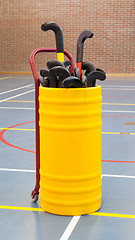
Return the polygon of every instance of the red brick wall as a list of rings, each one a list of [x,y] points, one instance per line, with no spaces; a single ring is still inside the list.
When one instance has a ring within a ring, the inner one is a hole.
[[[94,31],[94,38],[85,40],[84,51],[84,59],[92,62],[98,67],[103,68],[108,73],[135,73],[135,1],[133,0],[75,0],[27,0],[0,0],[0,37],[1,41],[0,48],[1,55],[0,60],[0,71],[27,71],[31,71],[29,63],[29,56],[33,49],[40,47],[55,47],[55,40],[54,33],[51,31],[46,32],[41,31],[41,24],[48,21],[55,21],[60,25],[63,31],[64,43],[64,48],[70,52],[76,60],[76,45],[79,34],[84,30],[88,29]],[[56,54],[45,54],[41,54],[36,61],[38,70],[39,69],[46,66],[47,59],[56,58]]]

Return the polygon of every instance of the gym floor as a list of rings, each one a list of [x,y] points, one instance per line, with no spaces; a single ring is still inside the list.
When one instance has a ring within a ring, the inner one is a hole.
[[[108,76],[106,81],[102,83],[98,82],[96,83],[102,86],[102,204],[99,211],[91,215],[75,216],[60,216],[51,214],[44,212],[40,209],[40,200],[36,203],[32,202],[31,193],[35,185],[35,165],[36,161],[35,154],[35,116],[34,81],[32,75],[0,75],[0,194],[0,239],[13,240],[44,240],[105,240],[134,240],[135,238],[135,142],[135,76],[126,76],[122,75],[116,76]]]

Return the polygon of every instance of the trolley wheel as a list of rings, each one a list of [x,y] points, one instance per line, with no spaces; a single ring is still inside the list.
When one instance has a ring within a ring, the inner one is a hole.
[[[38,200],[38,195],[40,194],[37,193],[36,192],[32,198],[32,201],[35,202],[39,201]]]

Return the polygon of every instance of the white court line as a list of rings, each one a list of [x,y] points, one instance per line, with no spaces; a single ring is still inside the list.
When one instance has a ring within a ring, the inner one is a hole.
[[[128,178],[135,179],[135,176],[121,175],[117,175],[105,174],[100,175],[103,177],[108,177],[121,178]]]
[[[25,88],[29,87],[35,84],[30,84],[28,85],[27,85],[17,88],[5,91],[6,92],[0,92],[0,96],[1,95],[11,92],[19,90]]]
[[[35,108],[25,108],[11,107],[0,107],[0,109],[6,109],[19,110],[35,110]]]
[[[4,110],[8,109],[17,110],[23,110],[21,109],[26,110],[35,110],[35,108],[28,108],[14,107],[0,107],[0,109],[6,109]],[[112,113],[110,112],[114,113],[112,112],[123,113],[135,113],[135,111],[126,111],[112,110],[102,110],[102,112],[107,112],[105,113],[109,112]],[[23,94],[29,93],[27,92]]]
[[[32,89],[32,90],[25,92],[24,92],[20,94],[15,95],[11,97],[1,100],[0,99],[0,103],[3,102],[4,102],[11,99],[24,95],[31,92],[35,91],[35,89]]]
[[[60,239],[58,240],[68,240],[75,227],[79,220],[81,216],[74,216],[71,220],[64,232]]]
[[[82,216],[76,216],[72,217],[72,218],[64,232],[59,240],[68,240],[73,231],[76,226],[78,222],[81,217]],[[109,177],[124,178],[128,178],[135,179],[135,176],[119,175],[118,175],[102,174],[101,176],[101,180],[104,177]],[[29,172],[27,173],[33,172],[31,173],[35,172],[34,173],[37,171],[33,170],[17,169],[12,169],[0,168],[0,171],[5,171],[20,172]]]
[[[23,172],[34,173],[37,171],[35,170],[20,169],[12,169],[4,168],[0,168],[0,171],[4,171],[15,172]]]
[[[104,90],[112,90],[119,91],[119,90],[123,91],[127,90],[125,91],[135,91],[135,88],[130,88],[132,89],[128,88],[123,88],[123,90],[120,86],[120,88],[115,88],[111,87],[113,88],[105,87],[107,88],[103,87],[101,88]]]
[[[111,85],[105,85],[103,86],[102,84],[102,88],[135,88],[135,86],[125,86],[127,85],[123,86]]]
[[[7,171],[11,172],[9,171],[14,172],[21,172],[34,173],[37,171],[35,170],[21,169],[14,169],[4,168],[0,168],[0,171]],[[101,174],[101,180],[103,177],[107,177],[122,178],[133,178],[134,180],[135,176],[125,175],[120,175],[106,174]]]
[[[135,111],[128,111],[114,110],[102,110],[102,112],[110,112],[114,113],[112,112],[125,113],[135,113]]]
[[[12,172],[21,172],[34,173],[37,171],[35,170],[21,169],[16,169],[4,168],[0,168],[0,171],[5,171],[9,172],[7,171]],[[135,176],[125,175],[120,175],[106,174],[101,174],[101,180],[103,177],[107,177],[120,178],[128,178],[135,179]]]
[[[64,232],[59,240],[68,240],[73,231],[76,226],[78,222],[81,217],[82,216],[73,216],[71,220]],[[33,172],[31,173],[35,172],[33,173],[37,172],[34,170],[18,169],[12,169],[0,168],[0,171],[5,171],[20,172],[30,172],[28,173]],[[109,177],[124,178],[132,178],[132,179],[134,178],[135,180],[135,176],[119,175],[118,175],[103,174],[102,173],[101,178],[105,177]]]

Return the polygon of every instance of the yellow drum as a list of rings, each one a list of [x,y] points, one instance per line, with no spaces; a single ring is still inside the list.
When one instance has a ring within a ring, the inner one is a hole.
[[[101,123],[101,115],[102,111],[101,106],[101,89],[100,85],[95,87],[87,88],[51,88],[39,87],[39,91],[40,139],[40,175],[41,179],[40,184],[40,201],[42,210],[55,214],[66,215],[79,215],[92,213],[100,208],[101,204]]]

